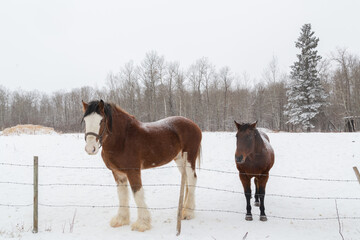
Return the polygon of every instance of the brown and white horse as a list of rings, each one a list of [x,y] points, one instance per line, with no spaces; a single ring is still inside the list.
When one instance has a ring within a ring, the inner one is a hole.
[[[265,212],[264,202],[266,185],[269,177],[269,172],[274,163],[274,151],[270,144],[269,137],[263,132],[256,128],[256,122],[251,124],[245,123],[240,124],[235,121],[235,124],[237,128],[237,132],[236,136],[237,140],[237,148],[235,154],[235,158],[236,166],[239,171],[239,176],[243,186],[247,204],[247,213],[245,219],[251,221],[252,219],[250,199],[251,199],[251,178],[255,177],[256,192],[255,195],[255,206],[260,206],[260,221],[266,221],[267,219]],[[259,197],[260,199],[260,205],[259,202]]]
[[[194,193],[197,177],[195,171],[196,161],[200,161],[200,152],[202,135],[201,131],[197,125],[189,119],[179,116],[171,117],[152,123],[143,123],[114,104],[105,103],[101,100],[88,103],[82,102],[83,104],[85,126],[86,130],[85,136],[86,144],[85,149],[88,154],[92,155],[96,154],[102,145],[101,155],[105,164],[112,172],[116,182],[119,200],[119,207],[117,215],[112,218],[110,224],[113,227],[118,227],[130,224],[129,209],[128,181],[131,187],[138,210],[138,217],[136,222],[132,224],[132,230],[143,231],[147,230],[151,228],[151,217],[144,199],[144,193],[142,185],[141,170],[161,166],[173,160],[174,159],[181,172],[183,163],[182,153],[187,151],[188,157],[186,171],[187,176],[186,183],[186,195],[182,217],[184,219],[190,219],[194,217],[195,200]]]

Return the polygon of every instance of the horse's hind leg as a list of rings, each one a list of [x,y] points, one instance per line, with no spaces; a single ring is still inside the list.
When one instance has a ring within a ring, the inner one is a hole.
[[[183,219],[190,219],[194,218],[195,200],[195,189],[197,181],[197,177],[195,171],[195,166],[191,166],[191,165],[188,161],[186,164],[186,170],[187,182],[186,180],[187,186],[187,192],[186,196],[185,203],[182,215]]]
[[[259,178],[259,189],[260,207],[260,220],[263,221],[267,221],[267,217],[266,217],[264,204],[265,194],[265,190],[266,186],[269,176],[263,176]]]
[[[147,206],[145,202],[144,191],[142,186],[141,175],[140,170],[134,170],[129,172],[128,172],[127,176],[131,186],[136,204],[138,209],[138,217],[136,222],[131,225],[132,230],[134,230],[142,232],[150,229],[151,227],[151,218],[150,213],[147,208]]]
[[[251,211],[251,206],[250,202],[251,196],[251,178],[246,175],[247,174],[239,173],[239,176],[242,183],[244,189],[244,193],[246,198],[246,208],[247,212],[246,215],[245,220],[250,221],[254,220],[253,219]]]
[[[185,192],[186,192],[184,200],[184,206],[182,214],[182,219],[186,219],[188,220],[194,218],[195,200],[195,190],[197,179],[197,177],[195,171],[195,167],[196,155],[189,155],[188,160],[186,163],[186,187]],[[184,158],[181,157],[181,153],[180,152],[175,161],[179,169],[180,173],[182,173],[183,169],[183,164]],[[194,164],[191,164],[191,163],[192,158],[194,162]]]
[[[259,185],[257,177],[255,177],[254,180],[256,192],[255,193],[255,201],[254,205],[258,207],[260,206],[259,199]]]
[[[113,175],[117,184],[117,189],[119,201],[119,207],[117,215],[112,218],[110,222],[111,227],[119,227],[124,225],[128,225],[130,221],[129,218],[129,210],[128,206],[129,204],[129,200],[127,182],[127,176],[124,174],[120,172],[114,172],[113,170]]]

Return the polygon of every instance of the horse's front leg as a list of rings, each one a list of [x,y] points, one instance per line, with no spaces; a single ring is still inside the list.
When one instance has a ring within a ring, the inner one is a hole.
[[[138,210],[138,217],[136,222],[132,224],[132,230],[140,231],[142,232],[150,229],[151,227],[151,218],[150,213],[147,208],[147,206],[145,202],[144,191],[142,186],[141,175],[141,170],[135,170],[128,172],[128,174],[127,175],[134,195],[134,199],[136,203]]]
[[[118,214],[111,219],[110,223],[111,227],[119,227],[124,225],[128,225],[130,221],[129,216],[129,199],[127,183],[127,177],[124,173],[118,172],[113,171],[113,175],[117,184],[117,189],[119,201],[119,205]]]
[[[246,215],[245,220],[250,221],[254,220],[253,219],[251,211],[251,206],[250,202],[251,196],[251,180],[246,174],[240,173],[239,172],[239,176],[242,183],[244,189],[244,193],[246,198],[246,208],[247,212]]]

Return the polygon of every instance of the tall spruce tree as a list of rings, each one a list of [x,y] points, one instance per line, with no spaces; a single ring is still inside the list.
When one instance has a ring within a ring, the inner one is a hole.
[[[286,111],[285,112],[289,119],[287,123],[291,124],[297,127],[300,127],[304,130],[311,131],[311,129],[315,127],[316,118],[322,111],[326,102],[327,97],[321,84],[317,69],[317,65],[322,57],[318,55],[316,48],[318,46],[319,38],[315,37],[314,33],[311,29],[311,24],[306,24],[302,26],[300,36],[296,42],[296,48],[300,49],[301,53],[296,55],[298,59],[291,67],[291,80],[289,88],[287,91],[288,103],[285,107]]]

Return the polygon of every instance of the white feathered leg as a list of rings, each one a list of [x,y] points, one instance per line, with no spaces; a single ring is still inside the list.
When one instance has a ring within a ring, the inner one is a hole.
[[[188,161],[186,164],[186,186],[185,191],[184,208],[182,212],[182,219],[190,219],[194,218],[195,200],[195,189],[197,180],[195,172],[191,167],[190,163]],[[175,159],[175,161],[177,165],[180,172],[181,174],[183,170],[183,163],[184,159],[182,157],[180,152]]]
[[[186,170],[187,182],[186,180],[187,188],[187,192],[183,211],[182,216],[183,219],[189,219],[187,220],[194,218],[195,200],[195,189],[197,181],[195,170],[192,169],[190,163],[186,162]]]
[[[134,193],[134,199],[138,208],[138,218],[136,222],[132,224],[132,230],[134,230],[142,232],[150,229],[151,227],[151,217],[150,213],[147,208],[147,206],[145,202],[144,191],[142,187],[139,190]]]
[[[130,223],[129,202],[129,197],[127,179],[126,174],[116,173],[113,172],[115,178],[118,185],[117,188],[118,195],[119,201],[119,207],[117,215],[112,218],[110,222],[111,227],[119,227],[124,225],[128,225]]]

